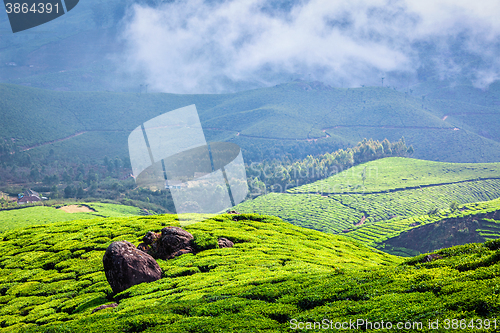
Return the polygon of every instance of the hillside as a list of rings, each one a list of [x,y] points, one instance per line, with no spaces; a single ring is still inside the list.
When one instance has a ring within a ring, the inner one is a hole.
[[[383,226],[392,218],[402,219],[424,215],[431,211],[447,210],[453,201],[461,204],[492,200],[500,197],[500,163],[482,164],[462,164],[435,162],[403,158],[386,158],[359,165],[323,180],[291,189],[284,193],[270,193],[242,203],[235,207],[238,212],[275,215],[293,224],[322,231],[336,233],[347,232],[376,223]],[[365,180],[361,177],[365,169]]]
[[[387,253],[405,256],[410,256],[433,251],[437,249],[470,243],[482,242],[500,238],[500,198],[489,201],[466,204],[452,209],[448,209],[409,218],[395,218],[370,224],[363,224],[344,234]]]
[[[288,193],[322,193],[326,194],[347,193],[361,193],[365,194],[372,193],[392,192],[400,190],[419,188],[463,182],[482,179],[491,179],[500,178],[500,163],[445,163],[398,157],[391,157],[373,161],[360,165],[317,182],[290,189]],[[362,177],[363,170],[366,170],[365,181]]]
[[[167,261],[157,260],[163,271],[163,278],[155,282],[137,285],[115,296],[106,281],[102,265],[104,250],[112,241],[125,239],[137,244],[146,231],[177,224],[172,216],[163,216],[64,222],[18,229],[1,234],[0,249],[0,332],[203,332],[229,331],[234,332],[262,331],[287,332],[296,325],[313,325],[326,319],[336,322],[355,321],[360,318],[370,321],[401,323],[426,330],[429,321],[438,321],[439,328],[471,322],[477,330],[479,324],[493,328],[497,323],[492,320],[500,312],[500,305],[495,295],[498,282],[498,242],[467,245],[439,251],[431,256],[424,255],[402,262],[400,258],[381,253],[343,236],[330,235],[290,225],[275,218],[253,215],[225,215],[186,227],[195,237],[196,242],[223,236],[235,241],[235,248],[207,249],[195,255],[189,254]],[[97,306],[118,302],[118,307],[91,313]],[[463,332],[476,331],[469,326]],[[458,320],[446,322],[445,318]]]
[[[94,219],[97,217],[121,217],[143,215],[144,213],[141,209],[134,207],[121,205],[102,203],[88,203],[71,205],[71,202],[64,205],[42,206],[19,208],[21,209],[0,210],[0,233],[10,229],[42,224],[65,221],[70,221],[84,219]],[[66,206],[79,206],[86,209],[73,209],[75,212],[69,212],[62,210]]]
[[[173,216],[138,217],[123,219],[104,219],[58,223],[13,230],[2,234],[0,268],[2,297],[1,326],[14,330],[25,324],[34,327],[41,324],[61,329],[78,330],[89,324],[91,330],[114,332],[123,328],[133,331],[141,330],[139,326],[166,324],[177,317],[182,328],[181,309],[194,302],[210,303],[228,297],[228,293],[239,294],[234,301],[242,306],[248,303],[252,308],[263,302],[277,292],[265,289],[269,283],[286,281],[311,272],[318,274],[336,274],[347,269],[374,267],[381,264],[387,265],[399,262],[398,258],[371,249],[348,239],[292,226],[270,217],[225,215],[215,220],[190,225],[185,228],[195,235],[210,235],[214,237],[227,237],[237,244],[234,248],[208,250],[196,255],[184,255],[174,260],[159,261],[166,277],[157,283],[140,285],[124,292],[116,297],[126,309],[118,317],[128,316],[133,322],[122,322],[115,317],[103,320],[107,312],[89,316],[92,309],[113,299],[103,271],[102,258],[104,251],[113,240],[128,240],[137,245],[147,231],[160,229],[166,225],[178,225]],[[154,317],[150,311],[156,309],[165,315],[166,308],[161,309],[145,300],[140,301],[135,297],[145,292],[154,294],[160,303],[174,307],[172,315]],[[258,315],[264,326],[277,324],[272,318],[297,307],[292,305],[275,306],[269,303],[267,315]],[[141,311],[145,317],[132,317],[130,311]],[[146,324],[145,320],[154,322]]]
[[[0,85],[0,116],[4,123],[0,130],[0,137],[9,140],[14,139],[17,145],[33,154],[41,153],[46,155],[51,148],[58,154],[67,158],[84,158],[99,159],[106,155],[126,157],[128,153],[127,144],[128,134],[140,124],[156,116],[177,108],[192,104],[196,105],[208,141],[232,141],[243,147],[246,160],[259,160],[265,158],[282,157],[285,153],[295,157],[304,157],[310,154],[323,153],[356,144],[364,138],[395,141],[404,136],[407,144],[415,148],[415,157],[431,160],[458,162],[491,162],[500,160],[500,145],[496,136],[483,133],[485,128],[481,123],[487,123],[490,128],[497,127],[499,118],[490,113],[500,113],[497,107],[491,106],[487,114],[475,116],[475,125],[462,129],[460,122],[442,116],[447,112],[446,105],[437,105],[422,108],[418,99],[392,89],[375,87],[348,89],[331,88],[320,83],[299,81],[271,87],[223,95],[184,95],[95,92],[57,92],[4,84]],[[454,110],[466,112],[471,106],[457,101]]]

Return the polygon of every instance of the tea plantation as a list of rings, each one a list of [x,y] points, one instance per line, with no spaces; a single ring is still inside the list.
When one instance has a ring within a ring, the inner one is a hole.
[[[443,210],[448,208],[453,201],[462,204],[492,200],[500,197],[500,163],[475,164],[434,162],[404,158],[386,158],[359,165],[323,180],[291,189],[284,193],[270,193],[242,203],[235,207],[238,212],[266,214],[277,216],[293,224],[322,231],[336,233],[351,231],[360,225],[390,220],[396,217],[401,219],[424,215],[433,210]]]
[[[83,205],[93,210],[92,212],[67,213],[59,209],[62,205],[25,207],[18,209],[0,210],[0,232],[15,228],[39,224],[43,224],[52,222],[69,221],[80,219],[94,219],[97,217],[120,217],[141,215],[142,211],[136,207],[122,205],[94,202],[96,203],[76,203],[76,205]],[[64,205],[71,205],[69,202]]]
[[[288,190],[289,193],[373,193],[392,191],[398,189],[409,189],[420,187],[453,183],[483,179],[500,179],[500,163],[447,163],[400,157],[389,157],[359,165],[325,179]],[[366,177],[363,179],[363,172]]]
[[[498,98],[488,98],[488,103],[477,99],[476,103],[455,102],[450,112],[448,102],[429,105],[424,109],[420,97],[408,95],[402,91],[379,87],[369,87],[342,89],[329,87],[317,82],[298,81],[230,94],[185,95],[156,93],[125,93],[97,91],[54,91],[38,89],[18,85],[0,84],[0,113],[4,126],[0,127],[0,140],[14,138],[19,147],[34,147],[30,152],[31,158],[48,155],[52,148],[65,159],[77,161],[82,155],[99,161],[105,156],[128,157],[127,140],[128,134],[141,123],[172,110],[192,104],[196,105],[208,142],[232,141],[242,147],[246,161],[259,161],[264,159],[283,158],[288,155],[299,158],[352,146],[366,138],[395,141],[404,136],[408,145],[412,145],[417,157],[432,160],[451,161],[486,162],[498,161],[500,157],[500,145],[496,134],[500,119],[492,101]],[[79,71],[59,75],[69,76],[58,83],[54,75],[43,75],[33,79],[33,85],[59,87],[69,85],[78,77],[72,88],[82,87]],[[452,115],[444,121],[443,116],[452,112],[460,114],[476,111],[470,125],[462,129],[463,120]],[[469,87],[468,93],[480,96],[482,92]],[[30,82],[22,79],[16,83],[25,84]],[[101,76],[96,68],[92,75]]]
[[[459,231],[459,235],[462,240],[458,239],[454,242],[465,243],[472,237],[481,242],[500,238],[500,198],[490,201],[466,204],[454,210],[448,209],[430,214],[404,219],[395,218],[387,221],[376,222],[372,224],[362,225],[347,233],[345,235],[353,238],[371,246],[378,248],[386,252],[405,256],[418,254],[418,252],[405,249],[394,249],[387,245],[387,241],[402,234],[414,229],[420,229],[427,225],[434,225],[430,232],[436,234],[438,231],[438,224],[445,222],[459,224],[460,222],[471,221],[474,228],[474,231],[463,225]],[[438,238],[441,236],[450,240],[453,236],[449,232],[444,235],[434,235],[436,242],[436,248],[443,247],[443,238]],[[497,219],[488,218],[488,215],[496,215]],[[415,239],[414,243],[422,242],[421,238]]]
[[[113,218],[54,223],[11,230],[0,234],[0,332],[290,332],[294,326],[332,325],[336,323],[362,320],[407,325],[427,331],[429,321],[438,321],[441,329],[447,324],[462,327],[464,332],[477,332],[478,325],[494,327],[500,310],[498,295],[500,291],[498,242],[490,241],[484,244],[471,244],[438,251],[430,258],[423,255],[406,261],[365,246],[353,239],[293,226],[274,217],[250,215],[223,215],[184,227],[194,235],[196,246],[202,251],[195,254],[186,254],[168,261],[157,260],[163,271],[163,278],[155,282],[137,285],[114,296],[105,278],[102,263],[103,252],[112,241],[127,240],[137,245],[147,230],[159,231],[165,225],[179,225],[173,216]],[[216,249],[217,237],[225,237],[236,243],[233,248]],[[118,307],[91,313],[97,306],[118,302]],[[354,332],[367,328],[361,325]]]

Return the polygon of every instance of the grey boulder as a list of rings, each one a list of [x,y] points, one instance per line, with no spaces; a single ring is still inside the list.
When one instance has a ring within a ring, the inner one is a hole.
[[[153,257],[146,253],[138,249],[131,243],[127,241],[118,241],[110,244],[105,253],[103,259],[103,264],[107,280],[111,287],[114,293],[119,293],[135,285],[145,282],[152,282],[161,278],[161,269]]]

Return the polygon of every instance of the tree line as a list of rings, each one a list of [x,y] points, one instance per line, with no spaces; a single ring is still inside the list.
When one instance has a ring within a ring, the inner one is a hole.
[[[314,182],[334,175],[356,165],[381,158],[390,157],[404,157],[411,156],[414,151],[413,147],[406,145],[404,138],[396,142],[391,142],[386,139],[381,142],[377,140],[365,139],[352,148],[340,149],[334,152],[319,155],[315,157],[309,155],[304,159],[292,161],[288,159],[280,160],[264,161],[260,163],[253,163],[246,166],[248,180],[251,188],[258,188],[264,190],[263,192],[283,192],[287,189],[298,186]]]
[[[31,188],[52,199],[81,199],[112,200],[160,212],[173,212],[174,208],[169,190],[153,191],[137,187],[135,181],[130,177],[131,167],[129,159],[125,157],[105,158],[100,161],[83,161],[67,160],[57,154],[52,150],[46,155],[33,158],[26,152],[21,152],[12,142],[0,140],[0,150],[5,154],[0,156],[0,187],[12,187],[7,184],[15,184],[9,194],[16,195],[15,191]],[[281,159],[265,159],[261,162],[254,162],[246,165],[247,180],[250,190],[259,189],[260,194],[271,192],[282,192],[289,188],[302,185],[326,178],[358,164],[381,158],[393,156],[410,156],[413,152],[413,147],[407,146],[403,138],[396,142],[391,142],[386,139],[381,142],[370,139],[365,139],[354,147],[314,156],[310,155],[305,158],[299,159],[286,156]]]

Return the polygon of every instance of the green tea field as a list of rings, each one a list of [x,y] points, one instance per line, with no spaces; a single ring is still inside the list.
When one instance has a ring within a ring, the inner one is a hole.
[[[472,242],[482,242],[500,238],[500,198],[490,201],[474,203],[457,206],[455,210],[448,209],[437,211],[433,214],[428,214],[402,219],[398,218],[362,225],[344,234],[364,243],[390,253],[406,256],[430,251],[434,249]],[[404,242],[398,241],[404,239]]]
[[[427,161],[404,158],[386,158],[362,164],[320,181],[290,189],[284,193],[270,193],[242,203],[235,207],[238,212],[266,214],[277,216],[293,224],[330,233],[341,233],[380,248],[390,251],[390,246],[380,245],[385,241],[422,224],[435,223],[447,217],[456,217],[455,212],[450,212],[450,205],[463,205],[461,214],[473,214],[475,210],[489,209],[491,204],[498,209],[498,200],[491,203],[477,203],[500,198],[500,163],[479,164],[447,163]],[[475,241],[482,241],[499,237],[494,225],[485,224],[478,228],[483,230]],[[411,250],[407,248],[402,252],[392,252],[405,255],[422,253],[420,250]],[[428,251],[442,247],[437,239],[434,248],[427,248]],[[460,243],[467,242],[465,238]]]
[[[500,163],[446,163],[398,157],[392,157],[373,161],[357,166],[328,178],[316,182],[291,189],[286,192],[291,193],[325,193],[329,194],[342,193],[382,193],[397,190],[418,188],[484,179],[500,179]],[[365,178],[363,181],[363,173],[365,173]]]
[[[78,205],[89,208],[94,211],[69,213],[63,211],[60,207],[44,206],[28,207],[20,209],[6,210],[0,210],[0,231],[5,231],[10,229],[28,226],[32,225],[63,221],[68,221],[84,219],[94,219],[97,217],[120,217],[142,215],[141,209],[134,207],[121,205],[102,203],[87,203]]]
[[[489,128],[498,128],[500,112],[490,105],[476,104],[475,109],[492,108],[488,114],[478,113],[473,125],[464,130],[460,128],[462,122],[454,117],[443,119],[448,110],[446,104],[434,104],[422,109],[420,98],[387,88],[369,87],[343,89],[330,87],[318,82],[304,82],[300,81],[230,94],[198,95],[185,95],[161,93],[142,94],[138,93],[53,91],[0,83],[0,115],[5,125],[0,128],[0,139],[9,140],[14,139],[20,150],[29,149],[31,155],[47,156],[52,148],[56,154],[73,160],[83,156],[93,159],[101,159],[105,156],[128,156],[127,137],[134,128],[148,120],[169,111],[192,104],[196,105],[207,141],[231,141],[243,148],[246,160],[257,161],[291,154],[295,158],[304,158],[309,154],[318,154],[352,146],[366,138],[395,141],[404,136],[407,143],[415,148],[415,157],[431,160],[455,162],[496,162],[500,156],[499,138],[492,129],[490,135],[482,136],[485,122]],[[464,112],[472,107],[469,103],[457,102],[456,110]],[[57,118],[57,122],[50,121]]]
[[[103,252],[112,241],[128,240],[137,245],[147,230],[159,231],[163,226],[179,223],[171,215],[164,216],[97,219],[55,223],[11,230],[0,234],[0,332],[248,332],[253,331],[288,332],[299,326],[319,329],[317,325],[326,325],[328,329],[334,329],[337,322],[357,322],[356,332],[371,328],[367,322],[384,322],[426,332],[430,321],[438,321],[442,327],[462,327],[462,332],[476,332],[478,327],[492,329],[500,324],[494,320],[500,312],[498,296],[499,270],[498,241],[465,245],[438,251],[430,256],[423,255],[404,261],[399,257],[386,254],[347,237],[328,234],[291,225],[273,217],[253,215],[223,215],[187,227],[203,250],[195,254],[186,254],[171,260],[157,260],[163,272],[161,280],[137,285],[115,295],[107,283],[102,264]],[[235,242],[235,247],[219,249],[208,240],[223,236]],[[119,306],[92,313],[99,305],[115,303]]]

